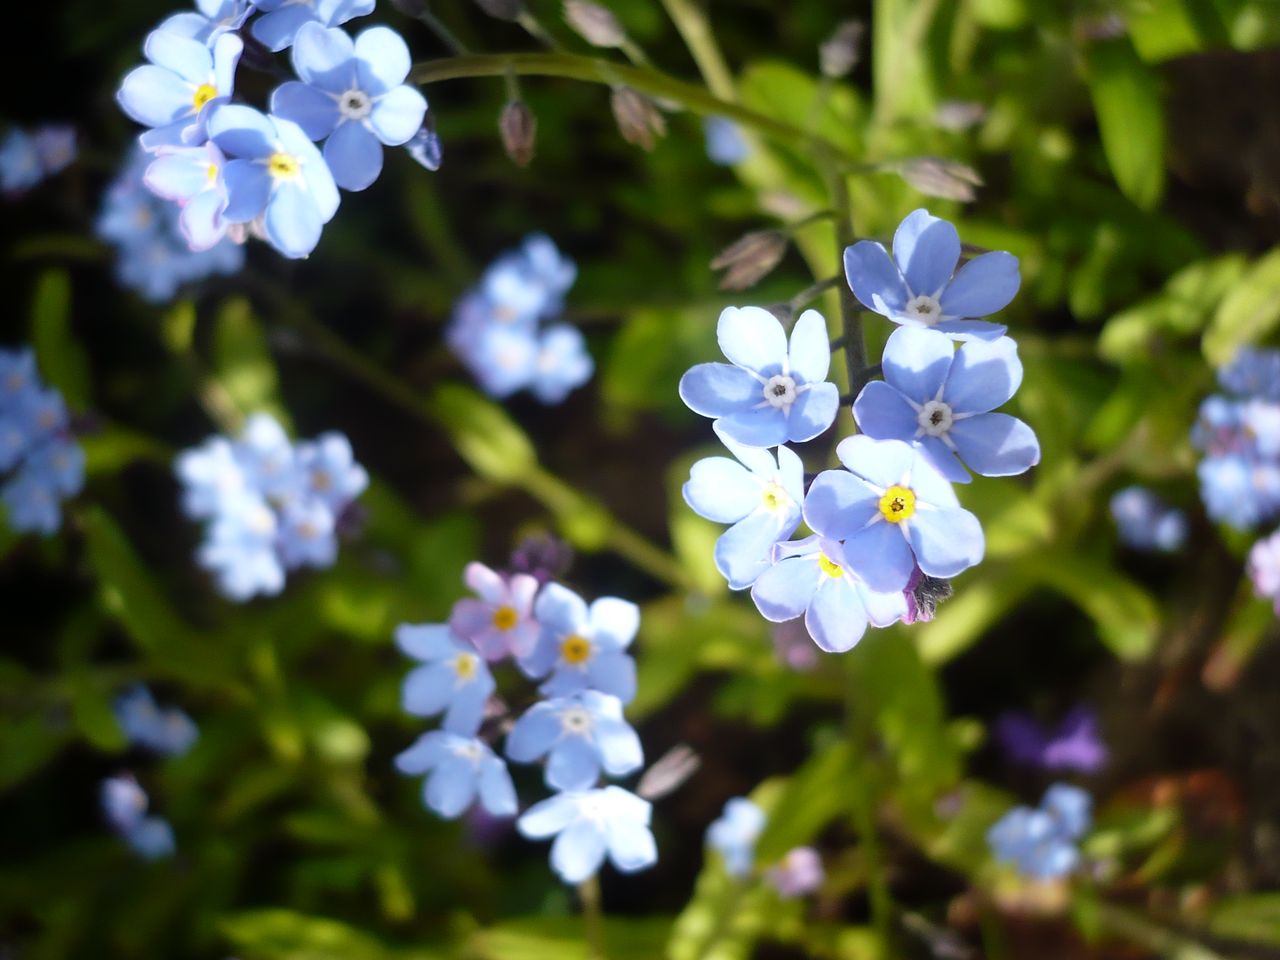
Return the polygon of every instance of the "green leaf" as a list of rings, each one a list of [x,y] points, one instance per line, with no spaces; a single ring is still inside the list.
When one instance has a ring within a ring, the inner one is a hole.
[[[398,950],[390,947],[371,934],[335,920],[282,909],[267,909],[224,916],[219,923],[221,933],[245,960],[430,960],[443,955],[422,949]]]
[[[1209,931],[1215,936],[1252,943],[1280,947],[1280,892],[1226,897],[1215,905],[1209,919]]]
[[[576,917],[545,917],[537,916],[505,921],[475,932],[466,943],[468,955],[496,960],[588,960],[593,956],[586,940],[583,919]],[[669,917],[649,918],[606,918],[603,929],[604,955],[614,960],[653,960],[662,956],[672,925]]]
[[[1127,36],[1091,43],[1085,54],[1087,82],[1098,120],[1104,152],[1114,177],[1122,192],[1139,207],[1153,210],[1163,193],[1165,173],[1164,157],[1165,135],[1163,112],[1154,75],[1138,56]]]
[[[69,275],[63,270],[49,270],[42,274],[37,283],[33,304],[32,337],[42,373],[49,384],[61,392],[71,410],[86,410],[91,404],[92,391],[87,356],[75,338],[70,325],[71,295]]]
[[[59,753],[70,738],[70,730],[63,724],[56,724],[54,716],[42,713],[36,713],[17,718],[8,715],[0,726],[0,790],[5,790],[20,783],[36,773]]]
[[[271,413],[287,430],[291,421],[280,399],[278,374],[262,328],[254,316],[247,299],[235,298],[227,301],[218,315],[214,331],[214,374],[241,413],[247,415],[259,412]],[[182,335],[175,329],[173,335],[177,340]]]
[[[1102,558],[1085,556],[1077,552],[1056,551],[1050,555],[1042,554],[1026,560],[1030,573],[1042,583],[1067,597],[1095,621],[1100,637],[1120,659],[1139,660],[1149,655],[1153,649],[1160,620],[1160,609],[1151,595]]]
[[[1259,259],[1233,286],[1219,305],[1203,338],[1203,349],[1206,357],[1215,367],[1227,363],[1241,346],[1259,342],[1280,326],[1280,246]]]
[[[835,818],[848,813],[850,807],[849,780],[853,772],[851,747],[847,740],[839,739],[815,748],[809,757],[786,782],[770,803],[762,805],[779,815],[770,817],[757,845],[756,859],[758,863],[769,864],[781,859],[789,850],[812,841],[823,828]]]
[[[524,477],[537,466],[536,452],[529,438],[501,407],[470,388],[456,384],[446,384],[436,388],[427,404],[448,432],[458,453],[480,476],[503,483],[510,483]]]
[[[126,745],[126,739],[116,719],[111,699],[104,687],[90,675],[82,674],[68,679],[71,689],[72,711],[73,719],[81,734],[95,747],[100,750],[114,752],[122,750]]]

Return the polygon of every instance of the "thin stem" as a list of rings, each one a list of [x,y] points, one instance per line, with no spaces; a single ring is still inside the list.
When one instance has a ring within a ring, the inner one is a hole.
[[[433,13],[425,8],[418,13],[417,18],[433,32],[454,55],[466,55],[471,52],[466,45]]]
[[[869,377],[865,342],[861,325],[860,308],[851,288],[846,284],[839,284],[838,288],[840,309],[850,394],[856,396]],[[853,244],[855,239],[848,188],[843,171],[830,174],[832,205],[836,212],[835,220],[838,262],[842,261],[844,250]]]
[[[848,672],[846,687],[846,724],[854,758],[858,768],[854,772],[851,794],[854,826],[859,838],[867,875],[867,884],[873,923],[886,956],[896,956],[893,946],[893,922],[894,906],[884,871],[876,822],[875,799],[868,773],[873,736],[872,717],[863,695],[860,651],[856,651],[847,658]]]
[[[586,941],[588,948],[588,956],[593,960],[606,960],[603,914],[598,876],[593,875],[577,887],[583,915]]]
[[[557,53],[561,48],[559,42],[544,28],[539,20],[526,9],[517,16],[517,22],[529,35],[552,51]]]
[[[708,87],[716,96],[727,101],[736,101],[737,97],[733,77],[721,52],[704,11],[689,0],[662,0],[663,5],[684,40]]]
[[[797,221],[785,225],[779,229],[789,233],[793,233],[807,226],[825,219],[834,218],[837,212],[829,208],[815,212]]]

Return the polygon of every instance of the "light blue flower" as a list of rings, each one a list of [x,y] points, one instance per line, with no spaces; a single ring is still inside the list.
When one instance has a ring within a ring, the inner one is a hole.
[[[301,28],[308,23],[316,22],[325,27],[335,27],[352,19],[372,13],[375,7],[375,0],[250,0],[262,14],[252,23],[251,32],[255,38],[274,52],[278,52],[290,46]]]
[[[535,397],[544,404],[553,405],[563,402],[570,392],[589,381],[594,371],[594,363],[586,349],[584,337],[578,329],[565,323],[543,329],[538,341],[530,388]]]
[[[651,804],[616,785],[589,791],[560,793],[531,807],[517,821],[518,830],[529,839],[544,839],[555,836],[550,857],[552,867],[565,883],[578,884],[592,876],[599,870],[606,856],[620,872],[631,873],[645,869],[657,862],[656,843],[649,827]]]
[[[1255,348],[1246,346],[1239,349],[1229,362],[1218,371],[1218,379],[1223,388],[1237,395],[1280,402],[1280,350]]]
[[[723,858],[726,870],[733,877],[744,878],[750,874],[754,863],[756,844],[766,824],[766,818],[762,809],[752,801],[742,797],[734,797],[727,802],[720,817],[709,826],[706,837],[707,845],[718,852]]]
[[[598,598],[589,606],[576,593],[558,584],[547,583],[536,599],[534,613],[542,632],[533,653],[519,661],[520,668],[532,678],[551,677],[539,688],[544,695],[558,697],[588,689],[610,694],[625,704],[634,698],[636,690],[635,662],[626,652],[639,627],[639,609],[634,603],[613,597]]]
[[[802,540],[777,544],[775,549],[776,563],[762,573],[752,587],[752,598],[763,617],[772,622],[784,622],[803,616],[806,630],[821,650],[835,653],[847,651],[859,642],[868,626],[885,627],[905,617],[907,613],[907,602],[903,589],[880,591],[871,589],[857,569],[850,564],[839,543],[815,535]]]
[[[728,308],[720,315],[717,331],[720,347],[731,363],[702,363],[686,372],[679,383],[680,398],[695,412],[715,419],[719,432],[742,444],[767,448],[788,442],[805,442],[823,433],[834,421],[840,401],[837,386],[826,381],[831,355],[825,320],[813,309],[801,314],[792,331],[789,345],[781,323],[769,312],[759,307]]]
[[[1271,601],[1278,615],[1280,615],[1280,530],[1268,537],[1257,541],[1249,551],[1247,565],[1247,571],[1257,596]]]
[[[705,148],[708,158],[718,165],[731,166],[745,161],[750,156],[750,149],[739,126],[734,121],[722,116],[707,116],[703,121],[705,140]]]
[[[538,702],[518,719],[506,737],[506,754],[512,761],[529,764],[546,756],[545,778],[548,786],[558,790],[585,790],[595,785],[603,771],[611,777],[620,777],[639,769],[643,764],[643,750],[638,736],[623,718],[622,702],[616,697],[590,690],[564,697]]]
[[[534,323],[539,318],[554,315],[563,309],[565,295],[576,279],[577,269],[575,262],[563,255],[549,237],[539,232],[525,237],[519,249],[503,255],[487,270],[481,285],[493,306],[495,319],[501,323],[517,325]]]
[[[21,193],[32,188],[41,182],[45,174],[34,138],[21,129],[13,128],[0,143],[0,191],[9,194]]]
[[[1006,336],[993,341],[969,341],[956,350],[950,337],[933,330],[902,326],[889,337],[882,359],[884,380],[868,382],[855,401],[854,414],[863,433],[876,439],[896,439],[919,444],[933,465],[950,481],[963,483],[971,480],[965,465],[982,476],[1009,476],[1022,473],[1040,461],[1040,447],[1034,432],[1024,422],[1006,414],[991,412],[1012,398],[1023,378],[1015,342]]]
[[[1020,806],[1008,811],[987,833],[988,844],[997,860],[1012,864],[1021,874],[1034,879],[1045,880],[1059,878],[1072,872],[1081,861],[1076,843],[1089,828],[1091,800],[1087,793],[1069,785],[1057,784],[1048,789],[1038,809]]]
[[[395,146],[409,142],[421,127],[428,105],[420,92],[404,83],[412,64],[409,49],[399,34],[384,26],[365,30],[354,40],[342,29],[328,29],[313,21],[299,28],[292,49],[292,65],[302,81],[289,81],[277,88],[271,97],[272,114],[296,122],[312,140],[326,139],[323,155],[338,186],[351,191],[364,190],[376,180],[384,166],[382,145]]]
[[[178,203],[180,209],[178,224],[190,248],[197,251],[210,249],[226,237],[229,224],[224,217],[228,196],[224,175],[225,156],[212,142],[195,147],[160,147],[156,158],[148,167],[144,177],[147,187],[160,198]]]
[[[432,731],[423,735],[410,747],[395,758],[395,765],[400,772],[411,775],[428,774],[423,790],[424,804],[446,819],[457,818],[479,799],[480,806],[492,817],[513,817],[518,809],[516,793],[506,765],[483,740],[444,731]]]
[[[297,470],[295,449],[285,429],[274,416],[264,412],[255,412],[248,417],[235,445],[235,455],[245,475],[246,486],[274,502],[288,502],[300,493],[300,478]]]
[[[857,573],[874,592],[901,591],[906,587],[916,567],[931,577],[950,578],[981,561],[985,546],[981,525],[973,514],[961,508],[950,484],[928,461],[922,452],[898,440],[879,441],[860,434],[841,441],[836,454],[848,471],[823,471],[809,488],[804,507],[804,518],[809,527],[827,540],[843,540],[844,565]]]
[[[894,235],[892,260],[881,243],[863,240],[844,250],[845,275],[854,294],[866,308],[902,325],[932,328],[957,339],[997,339],[1005,333],[1006,327],[974,319],[995,313],[1009,304],[1020,287],[1018,258],[1004,251],[982,254],[956,270],[962,247],[955,226],[918,208],[902,221]]]
[[[276,547],[279,525],[276,514],[261,496],[247,492],[230,504],[225,512],[216,515],[207,530],[205,539],[198,548],[196,557],[198,564],[215,575],[220,592],[234,601],[243,602],[258,594],[275,595],[280,593],[285,583],[285,571]]]
[[[313,441],[299,442],[295,448],[295,463],[309,494],[321,500],[337,515],[367,489],[369,479],[367,471],[355,460],[350,442],[344,434],[332,431],[321,435]]]
[[[249,0],[195,0],[196,10],[177,13],[172,15],[162,22],[158,30],[194,40],[211,46],[224,34],[239,30],[254,10]]]
[[[1110,511],[1121,541],[1133,549],[1147,551],[1174,552],[1181,548],[1186,539],[1188,528],[1186,516],[1179,510],[1171,508],[1147,488],[1131,486],[1115,492],[1110,501]]]
[[[279,537],[277,546],[281,560],[287,569],[291,570],[306,566],[323,569],[332,566],[337,559],[338,545],[335,529],[336,519],[331,508],[321,500],[311,497],[297,497],[279,506]]]
[[[395,639],[398,648],[407,655],[424,663],[406,675],[402,689],[402,708],[414,716],[431,716],[444,712],[443,729],[464,736],[473,736],[480,727],[488,699],[495,689],[495,683],[487,665],[475,649],[460,638],[445,624],[403,625],[396,628]]]
[[[155,816],[147,817],[148,798],[134,778],[127,775],[118,775],[102,782],[99,797],[104,816],[115,830],[138,855],[149,861],[170,857],[176,849],[172,828],[166,820]]]
[[[804,493],[804,469],[799,457],[787,447],[779,445],[775,455],[759,448],[742,445],[722,435],[722,440],[738,462],[725,457],[704,458],[693,464],[689,479],[682,488],[684,499],[695,512],[706,519],[732,525],[717,540],[714,554],[716,566],[731,588],[736,590],[748,588],[772,563],[771,550],[776,543],[789,537],[799,524]]]
[[[47,124],[36,129],[31,136],[45,177],[53,176],[67,168],[77,158],[77,135],[74,127],[64,124]]]
[[[1260,461],[1241,454],[1207,457],[1196,466],[1202,500],[1209,517],[1240,530],[1250,530],[1280,512],[1280,463]]]
[[[337,211],[340,201],[335,182],[321,154],[299,126],[285,119],[266,116],[249,107],[226,104],[213,111],[208,124],[209,136],[230,159],[223,168],[229,196],[224,216],[231,223],[248,223],[262,216],[262,227],[268,241],[287,257],[300,258],[309,255],[318,243],[323,227]]]
[[[8,524],[17,533],[36,533],[46,537],[56,533],[61,524],[61,509],[59,497],[39,475],[24,467],[0,489],[0,501],[5,505]]]
[[[143,685],[137,684],[116,698],[113,709],[116,720],[128,741],[160,755],[179,756],[189,751],[198,737],[198,728],[186,713],[175,707],[161,709],[155,702],[149,690]]]
[[[1092,798],[1085,790],[1069,784],[1059,783],[1050,786],[1042,798],[1041,807],[1052,816],[1063,835],[1073,840],[1077,840],[1084,836],[1090,828],[1092,821]]]
[[[1257,398],[1252,398],[1245,402],[1241,411],[1242,426],[1251,440],[1252,451],[1262,460],[1280,460],[1280,402]]]
[[[148,151],[163,146],[198,145],[206,140],[208,120],[217,107],[226,104],[234,92],[235,71],[244,45],[236,34],[227,33],[219,37],[211,48],[201,42],[157,29],[149,35],[143,50],[150,63],[136,68],[126,76],[117,94],[117,99],[124,112],[136,121],[150,128],[139,140]]]

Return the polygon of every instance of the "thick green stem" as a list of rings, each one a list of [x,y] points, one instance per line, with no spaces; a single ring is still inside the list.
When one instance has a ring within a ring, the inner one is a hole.
[[[705,12],[690,0],[662,0],[663,5],[683,38],[708,87],[718,97],[727,101],[736,101],[736,91],[732,75],[715,39]]]
[[[579,885],[578,890],[583,915],[589,960],[606,960],[606,947],[604,933],[603,914],[598,876],[593,876]]]

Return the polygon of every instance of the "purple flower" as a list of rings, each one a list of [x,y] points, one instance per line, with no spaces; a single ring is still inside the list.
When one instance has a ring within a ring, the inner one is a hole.
[[[533,614],[534,598],[539,586],[536,578],[523,574],[515,574],[508,578],[477,562],[470,562],[464,570],[464,581],[481,599],[463,599],[456,603],[450,618],[450,626],[458,636],[469,641],[487,660],[496,661],[508,656],[523,657],[531,653],[539,635],[539,625]]]
[[[1248,572],[1257,595],[1273,602],[1277,614],[1280,615],[1280,530],[1267,538],[1259,541],[1252,546],[1248,558]]]
[[[797,898],[815,892],[825,880],[825,874],[820,856],[814,848],[805,846],[792,849],[784,857],[781,862],[767,870],[765,874],[766,879],[783,898]]]
[[[1080,706],[1070,711],[1052,731],[1047,732],[1028,715],[1014,712],[1005,713],[997,720],[995,733],[1003,748],[1013,762],[1047,771],[1068,771],[1089,774],[1098,772],[1106,764],[1108,752],[1098,733],[1096,715],[1086,707]]]

